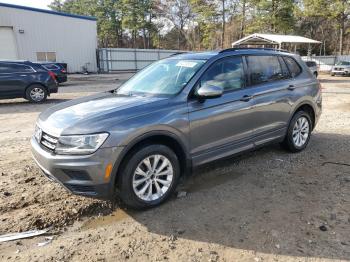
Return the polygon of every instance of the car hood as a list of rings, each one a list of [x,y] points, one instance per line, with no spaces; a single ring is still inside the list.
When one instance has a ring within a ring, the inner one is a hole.
[[[167,98],[162,97],[138,96],[132,96],[118,95],[111,92],[105,92],[61,103],[50,108],[40,114],[38,121],[39,126],[46,132],[52,135],[56,136],[68,134],[85,134],[105,131],[102,122],[108,121],[115,123],[124,119],[146,113],[144,106],[149,104],[166,100]],[[152,110],[152,106],[147,106],[148,111]]]

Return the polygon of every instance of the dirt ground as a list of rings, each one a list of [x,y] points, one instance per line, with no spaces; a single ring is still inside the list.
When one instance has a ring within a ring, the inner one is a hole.
[[[320,75],[323,88],[323,114],[314,132],[308,147],[303,153],[291,154],[284,151],[277,145],[270,146],[233,158],[219,161],[200,168],[180,188],[188,194],[180,199],[175,196],[161,207],[141,212],[130,211],[117,207],[112,211],[110,204],[95,200],[74,196],[44,177],[31,158],[29,139],[33,132],[35,121],[39,113],[53,104],[95,92],[114,88],[130,75],[124,74],[95,76],[74,76],[43,104],[33,105],[22,99],[0,100],[0,235],[34,229],[52,228],[47,235],[0,244],[0,261],[7,261],[218,261],[350,261],[350,78]],[[53,236],[53,241],[43,246],[38,246],[48,236]]]

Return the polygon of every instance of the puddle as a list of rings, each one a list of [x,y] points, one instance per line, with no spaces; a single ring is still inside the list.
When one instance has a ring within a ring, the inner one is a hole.
[[[93,229],[101,227],[110,225],[126,219],[131,217],[130,215],[123,210],[122,209],[118,209],[109,215],[105,216],[98,217],[87,221],[83,224],[81,228],[84,229]]]
[[[218,175],[212,174],[214,175],[202,175],[198,174],[190,178],[187,182],[184,189],[190,193],[210,189],[217,186],[221,185],[238,178],[244,174],[235,172],[233,173],[227,173]]]

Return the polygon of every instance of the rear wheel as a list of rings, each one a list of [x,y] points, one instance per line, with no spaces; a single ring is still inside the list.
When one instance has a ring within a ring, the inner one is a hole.
[[[299,152],[305,149],[310,140],[312,128],[312,122],[310,116],[307,112],[303,111],[297,111],[290,122],[288,129],[287,134],[282,144],[286,149],[292,152]]]
[[[39,103],[45,101],[47,97],[47,91],[45,87],[37,84],[36,84],[29,86],[26,91],[26,99],[30,101],[30,102]]]
[[[166,201],[175,190],[180,174],[180,167],[178,159],[175,153],[169,148],[163,145],[149,145],[141,148],[127,159],[122,167],[120,175],[121,175],[120,190],[119,195],[123,202],[128,206],[132,208],[139,209],[147,208],[156,206]]]

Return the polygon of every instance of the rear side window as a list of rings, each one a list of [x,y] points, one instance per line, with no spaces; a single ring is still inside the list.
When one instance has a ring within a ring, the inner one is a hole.
[[[58,66],[54,64],[46,64],[42,65],[45,66],[43,67],[49,70],[55,70],[59,69],[59,66]]]
[[[0,63],[0,73],[31,73],[35,71],[29,66],[20,64],[10,63]]]
[[[259,83],[269,82],[277,80],[284,79],[285,77],[283,74],[280,63],[277,56],[247,56],[247,59],[246,59],[249,72],[250,72],[250,80],[252,85],[261,84]]]
[[[215,86],[222,87],[224,91],[229,91],[237,89],[243,88],[245,83],[242,59],[241,57],[232,57],[230,58],[226,58],[215,63],[204,73],[200,81],[201,86],[207,85],[211,85]]]
[[[289,70],[292,77],[294,77],[298,76],[301,72],[301,68],[298,64],[293,58],[289,57],[284,57],[284,59],[287,65]]]
[[[316,62],[312,61],[307,61],[305,62],[308,67],[316,67],[316,65],[317,67]]]

